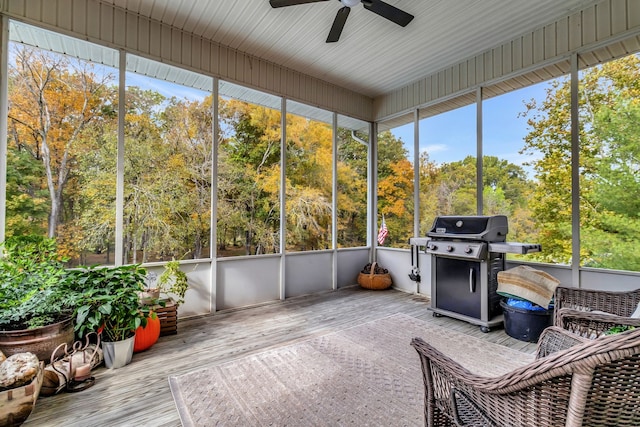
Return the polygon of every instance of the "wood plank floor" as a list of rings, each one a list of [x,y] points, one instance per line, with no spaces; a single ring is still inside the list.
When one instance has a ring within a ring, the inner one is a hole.
[[[511,338],[501,329],[482,334],[478,326],[446,317],[434,317],[427,309],[430,301],[423,297],[394,290],[380,291],[368,291],[355,286],[328,293],[294,298],[247,309],[219,312],[214,315],[179,320],[178,335],[162,337],[150,350],[135,354],[131,364],[119,369],[111,370],[101,367],[93,371],[97,381],[93,387],[78,393],[62,393],[56,396],[40,398],[24,426],[177,426],[181,425],[169,387],[167,376],[190,372],[209,365],[305,339],[311,336],[328,333],[397,313],[403,313],[474,336],[531,353],[535,352],[535,345]]]

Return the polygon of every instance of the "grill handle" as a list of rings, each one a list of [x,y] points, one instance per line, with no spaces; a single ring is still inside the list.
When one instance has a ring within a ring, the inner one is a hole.
[[[471,293],[475,293],[476,283],[475,279],[474,270],[475,269],[471,268],[469,270],[469,292]]]

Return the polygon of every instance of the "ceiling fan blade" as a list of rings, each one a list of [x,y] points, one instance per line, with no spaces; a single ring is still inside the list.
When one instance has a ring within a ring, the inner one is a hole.
[[[332,27],[326,40],[326,43],[330,43],[338,41],[345,25],[348,16],[350,12],[350,8],[345,6],[338,11],[333,23]]]
[[[410,23],[414,17],[414,16],[380,0],[363,0],[362,2],[364,7],[369,10],[403,27],[404,27]]]
[[[330,1],[328,0],[270,0],[270,4],[273,8],[277,8],[302,4],[324,1]]]

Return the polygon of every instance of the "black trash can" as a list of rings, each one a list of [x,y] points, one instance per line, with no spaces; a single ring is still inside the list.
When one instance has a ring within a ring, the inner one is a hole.
[[[541,309],[533,310],[519,307],[507,304],[506,300],[501,300],[500,304],[503,310],[504,316],[504,324],[505,332],[510,336],[519,340],[529,342],[537,342],[543,330],[553,324],[553,307],[551,306],[547,309]]]

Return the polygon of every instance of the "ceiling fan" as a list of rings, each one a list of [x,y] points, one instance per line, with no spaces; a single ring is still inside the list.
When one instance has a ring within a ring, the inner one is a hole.
[[[344,5],[338,11],[326,41],[328,43],[337,42],[339,39],[351,9],[359,3],[362,3],[365,8],[403,27],[410,23],[414,16],[399,9],[381,0],[338,0]],[[270,4],[273,8],[277,8],[302,4],[324,1],[330,0],[270,0]]]

